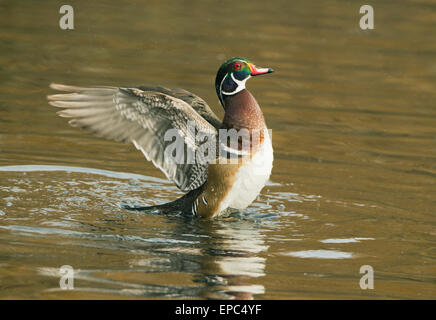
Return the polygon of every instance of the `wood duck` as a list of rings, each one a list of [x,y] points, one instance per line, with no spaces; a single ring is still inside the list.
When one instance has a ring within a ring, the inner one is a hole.
[[[263,114],[256,100],[246,88],[246,81],[252,77],[273,72],[271,68],[259,68],[244,58],[237,57],[228,60],[218,69],[215,82],[216,92],[225,113],[222,123],[204,100],[192,93],[180,88],[170,89],[158,86],[118,87],[81,87],[53,84],[49,85],[53,89],[69,93],[55,94],[47,97],[51,105],[64,109],[57,113],[63,117],[74,118],[68,123],[107,139],[132,143],[150,161],[157,167],[186,194],[173,202],[149,207],[125,207],[134,210],[158,210],[164,213],[178,211],[207,218],[216,217],[232,209],[243,210],[254,201],[268,180],[272,170],[273,152],[270,135],[267,130]],[[201,157],[193,158],[197,161],[177,161],[165,150],[171,142],[165,136],[169,129],[176,129],[183,139],[184,149],[194,155],[201,147],[201,139],[196,138],[197,132],[205,132],[210,136],[203,141],[213,141],[217,147],[223,147],[225,155],[221,152],[206,161],[199,161]],[[229,145],[228,139],[221,140],[219,136],[223,130],[232,130],[237,132],[244,131],[251,139],[249,145],[240,142],[243,135],[237,136],[237,145]],[[189,129],[189,123],[194,124],[196,129]]]

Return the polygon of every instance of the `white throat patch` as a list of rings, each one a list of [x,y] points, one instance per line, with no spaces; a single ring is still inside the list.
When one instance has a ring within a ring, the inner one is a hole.
[[[230,75],[232,79],[237,85],[236,89],[234,91],[230,92],[226,92],[222,90],[222,85],[226,77],[223,78],[220,85],[221,93],[227,95],[233,95],[245,89],[246,88],[245,85],[246,81],[252,76],[250,75],[246,78],[243,80],[238,80],[234,77],[233,72]]]

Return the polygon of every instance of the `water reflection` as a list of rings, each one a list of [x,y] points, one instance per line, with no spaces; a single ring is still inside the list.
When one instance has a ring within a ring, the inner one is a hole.
[[[305,258],[326,259],[348,259],[353,257],[354,255],[353,253],[340,251],[336,250],[304,250],[302,251],[298,251],[285,253],[284,255],[301,258]]]
[[[191,234],[203,235],[199,239],[200,243],[198,247],[200,255],[198,257],[199,268],[196,272],[195,279],[195,283],[203,283],[204,287],[201,291],[200,296],[204,298],[221,298],[252,299],[255,294],[263,294],[265,290],[263,285],[256,283],[256,278],[261,277],[265,275],[265,268],[266,258],[261,254],[268,249],[264,239],[265,236],[258,227],[248,221],[234,221],[207,221],[200,223],[191,224]]]
[[[250,222],[200,221],[178,219],[171,234],[180,236],[173,239],[139,239],[139,237],[127,239],[122,236],[122,241],[131,240],[133,244],[123,243],[124,248],[134,257],[128,260],[128,264],[117,269],[81,269],[75,270],[75,283],[90,282],[91,286],[86,287],[79,285],[75,287],[75,291],[93,292],[144,297],[179,298],[232,299],[253,299],[255,295],[265,294],[265,287],[255,279],[264,276],[266,259],[261,254],[269,248],[265,243],[263,233]],[[177,285],[171,284],[171,277],[157,284],[147,283],[149,276],[154,279],[159,272],[163,276],[176,274],[192,276],[192,285]],[[61,277],[57,268],[38,268],[39,274],[56,278]],[[137,275],[138,279],[127,281],[118,279],[132,279],[131,275]],[[18,229],[22,231],[37,232],[42,230]],[[150,243],[147,245],[138,245],[138,240]],[[57,287],[48,289],[48,291],[61,291]],[[194,241],[187,241],[186,238],[198,239]],[[69,237],[78,235],[70,232]],[[87,244],[81,243],[81,247]],[[96,234],[99,238],[103,236]]]
[[[3,178],[0,189],[7,197],[8,206],[2,211],[4,216],[0,224],[0,231],[22,242],[39,243],[38,247],[44,247],[46,243],[51,243],[49,253],[55,257],[44,266],[37,266],[36,271],[40,276],[60,279],[59,264],[71,264],[75,270],[75,292],[84,292],[98,294],[113,294],[127,296],[173,298],[240,299],[252,299],[257,295],[265,293],[265,288],[258,279],[265,276],[266,253],[268,246],[265,242],[264,225],[255,218],[238,213],[213,221],[181,216],[167,216],[126,211],[120,208],[124,200],[136,203],[143,193],[157,193],[161,197],[169,198],[174,188],[162,180],[139,175],[84,168],[53,166],[7,166],[0,169]],[[56,281],[52,287],[43,289],[47,293],[61,291]],[[77,255],[88,256],[86,263],[77,266]],[[163,201],[159,198],[145,201]],[[61,249],[64,255],[56,254]],[[117,261],[109,261],[115,256]]]

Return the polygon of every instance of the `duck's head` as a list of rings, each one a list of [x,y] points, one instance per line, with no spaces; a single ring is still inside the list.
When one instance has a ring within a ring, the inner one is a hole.
[[[236,57],[228,60],[222,64],[217,73],[215,84],[217,94],[221,103],[224,108],[224,97],[234,95],[245,89],[245,83],[250,77],[270,73],[274,71],[272,68],[261,68],[257,67],[248,60],[240,57]]]

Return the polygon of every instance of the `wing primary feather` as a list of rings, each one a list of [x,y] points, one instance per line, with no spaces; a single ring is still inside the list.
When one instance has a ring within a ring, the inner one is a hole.
[[[184,140],[184,148],[195,153],[199,146],[195,136],[195,131],[188,128],[189,121],[195,124],[198,130],[205,131],[215,135],[220,122],[202,99],[183,89],[169,89],[161,87],[86,87],[72,86],[53,83],[49,87],[65,93],[52,94],[47,96],[49,104],[61,109],[57,114],[62,117],[71,118],[69,122],[71,126],[76,126],[102,137],[117,141],[130,142],[150,161],[164,173],[167,178],[175,182],[178,187],[184,191],[194,190],[203,184],[207,178],[207,164],[201,163],[189,163],[179,162],[165,154],[165,148],[171,142],[165,141],[165,133],[170,129],[177,129]]]

